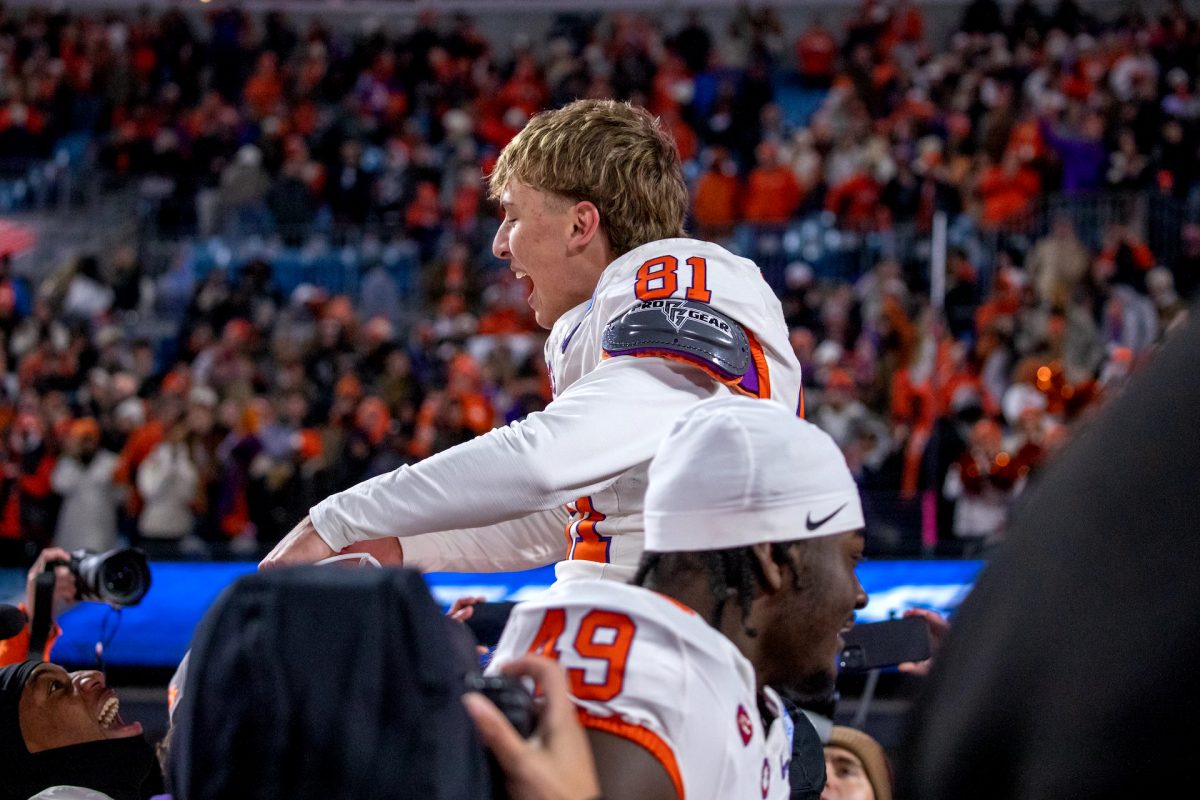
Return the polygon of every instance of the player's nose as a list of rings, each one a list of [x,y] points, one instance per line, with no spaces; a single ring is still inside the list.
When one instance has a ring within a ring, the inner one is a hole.
[[[508,236],[504,226],[501,226],[494,237],[492,245],[492,252],[495,257],[502,260],[511,260],[511,254],[509,247]]]

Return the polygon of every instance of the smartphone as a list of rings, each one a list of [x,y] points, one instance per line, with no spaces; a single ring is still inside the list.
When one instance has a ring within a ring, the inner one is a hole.
[[[930,658],[929,630],[927,621],[920,617],[909,617],[874,623],[856,624],[843,634],[844,644],[839,660],[839,667],[842,672],[864,672],[912,661],[921,661]]]

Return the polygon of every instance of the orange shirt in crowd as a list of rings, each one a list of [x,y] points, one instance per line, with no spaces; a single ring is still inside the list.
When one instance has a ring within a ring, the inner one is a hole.
[[[984,170],[979,181],[979,192],[983,203],[982,222],[985,226],[996,226],[1028,212],[1040,189],[1040,180],[1036,172],[1023,166],[1011,171],[1000,165],[993,165]]]
[[[548,94],[546,87],[537,74],[536,66],[529,62],[523,60],[514,75],[500,90],[499,97],[502,104],[505,108],[515,107],[521,109],[526,115],[531,116],[543,108]]]
[[[922,40],[924,29],[923,17],[919,9],[912,5],[905,4],[905,6],[895,9],[890,22],[879,43],[880,52],[884,55],[890,54],[897,44],[917,44]]]
[[[840,184],[831,188],[826,198],[826,209],[836,215],[842,227],[855,230],[864,230],[870,227],[879,203],[880,190],[878,185],[866,174],[859,172]]]
[[[803,199],[803,191],[794,174],[789,167],[781,165],[772,167],[759,167],[752,170],[748,178],[744,211],[744,217],[748,222],[763,223],[781,223],[790,220]]]
[[[516,309],[509,307],[491,308],[484,313],[480,320],[477,332],[481,335],[516,334],[535,330],[535,326],[531,323],[527,316]]]
[[[820,26],[813,26],[804,32],[796,42],[796,60],[801,74],[807,77],[820,78],[832,78],[835,72],[838,49],[838,43],[830,31]]]
[[[27,624],[24,629],[14,637],[0,641],[0,668],[26,660],[28,651],[31,632]],[[42,656],[44,661],[49,661],[52,648],[61,634],[61,629],[58,624],[52,622],[50,632]],[[25,604],[21,603],[18,607],[28,616],[28,611]]]
[[[132,516],[138,515],[142,507],[142,499],[136,489],[136,471],[141,462],[146,458],[155,447],[165,439],[166,432],[163,423],[158,420],[151,420],[131,433],[122,450],[114,474],[114,480],[119,484],[129,487],[126,503],[126,510]]]
[[[728,175],[716,170],[711,170],[702,175],[696,185],[693,204],[693,215],[697,225],[707,228],[725,230],[731,228],[738,218],[741,187],[737,175]]]
[[[244,98],[248,107],[256,118],[262,118],[268,116],[275,108],[282,98],[283,94],[282,84],[277,74],[268,72],[256,72],[246,83],[243,93]]]
[[[1153,268],[1156,263],[1153,253],[1145,243],[1135,240],[1124,239],[1122,243],[1129,249],[1135,266],[1142,271],[1147,271]],[[1103,249],[1098,260],[1109,262],[1115,262],[1120,244],[1110,244]]]
[[[1011,130],[1006,150],[1015,154],[1022,162],[1026,163],[1042,157],[1046,151],[1036,119],[1027,119],[1016,122]]]
[[[22,539],[26,533],[22,530],[20,505],[22,495],[39,499],[47,497],[52,491],[50,480],[57,461],[53,456],[46,454],[40,460],[32,473],[20,475],[9,489],[3,508],[0,512],[0,538],[15,539]]]
[[[662,121],[671,133],[681,160],[685,162],[692,160],[696,157],[699,147],[699,139],[687,122],[673,109],[662,114]]]

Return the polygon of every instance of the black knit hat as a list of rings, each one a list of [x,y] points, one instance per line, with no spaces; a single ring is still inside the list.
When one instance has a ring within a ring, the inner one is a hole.
[[[29,756],[20,727],[19,706],[25,685],[40,662],[36,661],[25,661],[0,668],[0,763],[7,765],[17,765]]]

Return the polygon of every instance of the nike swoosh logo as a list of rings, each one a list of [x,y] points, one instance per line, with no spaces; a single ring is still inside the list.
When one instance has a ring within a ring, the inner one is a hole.
[[[849,504],[844,502],[843,505],[839,507],[827,516],[819,520],[814,522],[811,517],[811,511],[806,517],[806,527],[808,531],[813,531],[818,529],[828,522]]]

